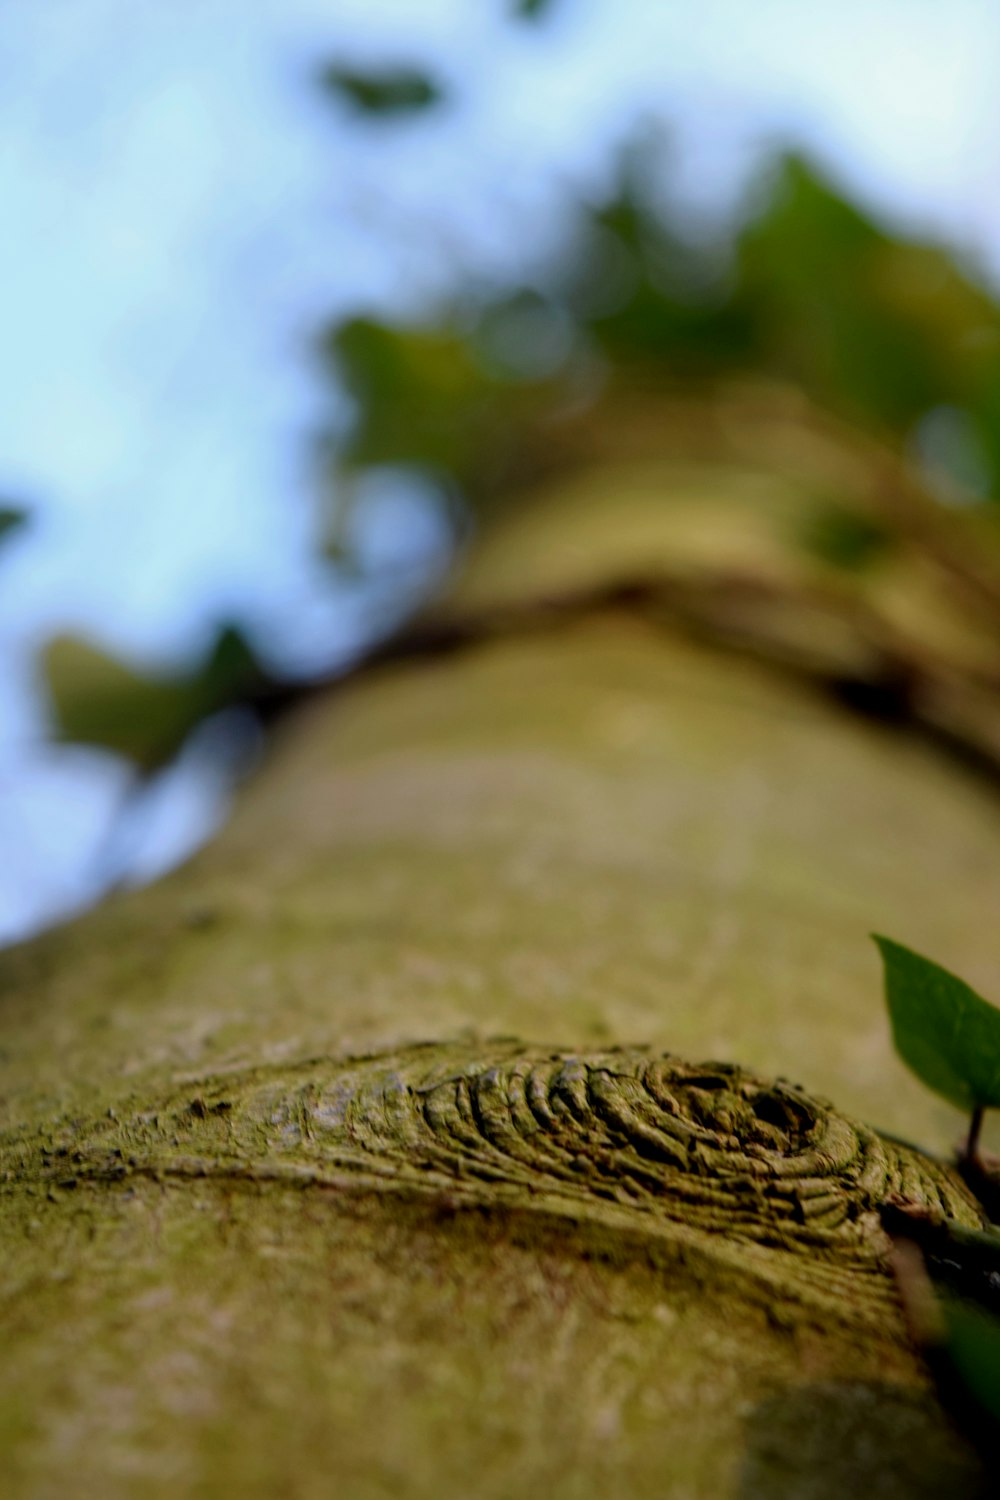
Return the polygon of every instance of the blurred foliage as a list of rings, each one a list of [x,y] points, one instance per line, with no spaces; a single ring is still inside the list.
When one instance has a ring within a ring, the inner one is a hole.
[[[1000,308],[985,288],[941,247],[894,236],[845,199],[817,169],[795,154],[776,161],[751,213],[727,235],[708,243],[691,240],[662,205],[656,165],[645,152],[625,153],[614,192],[599,206],[581,205],[561,257],[540,271],[535,286],[472,302],[462,297],[424,326],[393,326],[362,319],[333,330],[325,346],[341,381],[357,401],[357,421],[342,455],[346,465],[411,464],[447,477],[473,506],[496,492],[498,454],[511,472],[538,417],[599,373],[604,387],[755,374],[794,383],[824,406],[889,441],[922,452],[939,483],[1000,499]],[[489,355],[498,340],[508,348],[502,369]]]
[[[942,403],[968,408],[983,441],[988,436],[986,411],[997,398],[1000,375],[1000,313],[994,300],[939,247],[891,237],[841,197],[804,161],[791,156],[782,163],[762,212],[748,225],[737,246],[737,296],[753,329],[753,347],[766,365],[810,387],[849,414],[890,432],[903,433]]]
[[[351,475],[372,466],[408,469],[430,479],[458,518],[476,520],[527,491],[539,477],[573,458],[557,418],[575,413],[578,434],[603,411],[617,421],[637,393],[692,391],[731,378],[760,378],[804,391],[818,408],[840,416],[921,466],[933,494],[966,500],[1000,500],[1000,308],[987,290],[943,248],[891,233],[844,196],[814,165],[791,153],[775,161],[746,213],[725,232],[699,238],[671,205],[656,144],[623,152],[614,184],[602,203],[577,203],[559,253],[538,267],[529,284],[485,291],[481,285],[457,285],[451,301],[417,322],[392,322],[361,315],[328,330],[320,341],[329,374],[354,400],[354,421],[347,434],[319,435],[327,489],[342,512],[357,501]],[[80,641],[55,640],[45,654],[45,668],[61,737],[106,745],[147,769],[168,759],[201,716],[259,693],[262,675],[241,637],[226,631],[209,658],[189,674],[150,681]],[[844,504],[833,483],[800,521],[799,552],[842,574],[867,574],[892,551],[894,538],[884,519]],[[421,71],[407,67],[367,72],[331,65],[322,76],[325,89],[371,123],[408,120],[442,100],[441,86]],[[335,515],[327,559],[345,573],[350,566]],[[528,21],[548,13],[546,0],[518,0],[512,13]],[[0,535],[20,518],[11,510]]]
[[[360,114],[368,116],[406,116],[421,112],[440,102],[445,97],[441,86],[422,71],[414,68],[399,68],[375,72],[367,72],[331,64],[321,74],[321,85],[329,92]]]
[[[141,773],[152,773],[174,757],[193,728],[212,713],[252,698],[269,681],[242,633],[231,625],[221,628],[210,650],[189,672],[163,676],[144,676],[86,641],[72,636],[59,636],[50,641],[43,652],[42,667],[50,698],[58,738],[101,747],[130,759]]]

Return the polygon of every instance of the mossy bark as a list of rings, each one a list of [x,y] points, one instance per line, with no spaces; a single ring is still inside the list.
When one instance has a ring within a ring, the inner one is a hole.
[[[898,1311],[876,1209],[899,1190],[975,1224],[978,1210],[953,1172],[876,1134],[881,1128],[945,1152],[962,1122],[910,1081],[891,1053],[870,929],[910,941],[989,990],[995,939],[984,917],[1000,899],[996,796],[981,778],[917,737],[861,719],[813,691],[800,673],[690,640],[675,624],[605,602],[539,629],[503,630],[448,655],[388,663],[317,701],[287,725],[223,835],[184,871],[0,957],[0,1444],[9,1495],[504,1496],[532,1487],[556,1496],[834,1496],[860,1486],[883,1497],[975,1493],[977,1464],[945,1422]],[[485,542],[451,595],[452,612],[701,555],[706,492],[759,511],[788,489],[725,463],[623,465],[613,454],[580,503],[568,481]]]

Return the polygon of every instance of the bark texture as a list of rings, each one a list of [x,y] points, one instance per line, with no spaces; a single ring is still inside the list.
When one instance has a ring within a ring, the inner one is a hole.
[[[886,1130],[946,1151],[962,1122],[912,1082],[892,1056],[869,930],[887,931],[951,964],[990,993],[996,940],[983,916],[1000,901],[1000,837],[994,793],[983,776],[916,733],[859,718],[816,688],[870,669],[872,611],[918,647],[933,597],[960,737],[991,733],[966,691],[981,638],[950,602],[948,573],[910,557],[865,605],[789,558],[787,523],[812,502],[815,470],[841,491],[864,488],[860,462],[796,420],[798,468],[764,422],[741,428],[730,413],[729,440],[687,429],[595,439],[585,472],[561,477],[483,542],[442,607],[445,620],[479,620],[443,649],[381,664],[298,714],[214,846],[171,878],[0,957],[0,1443],[11,1496],[504,1496],[533,1487],[561,1496],[785,1497],[973,1495],[976,1463],[948,1426],[905,1331],[887,1268],[877,1205],[898,1190],[975,1225],[979,1211],[950,1169],[877,1133]],[[725,568],[752,565],[764,592],[723,590]],[[641,596],[628,584],[659,570],[673,592]]]

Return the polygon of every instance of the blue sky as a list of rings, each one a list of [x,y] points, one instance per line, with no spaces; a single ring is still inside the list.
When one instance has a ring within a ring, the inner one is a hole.
[[[351,654],[369,627],[370,602],[356,592],[332,591],[313,554],[317,516],[308,456],[309,435],[338,409],[309,349],[320,321],[365,307],[412,309],[447,284],[459,264],[491,277],[532,261],[557,226],[567,189],[599,195],[618,143],[651,110],[672,123],[681,186],[692,213],[712,213],[736,195],[769,142],[791,139],[812,147],[857,193],[903,223],[951,239],[991,274],[1000,275],[1000,9],[990,0],[841,0],[838,4],[792,0],[555,0],[545,25],[511,27],[498,0],[204,0],[19,0],[0,16],[0,316],[7,358],[0,367],[0,492],[37,506],[37,526],[0,559],[0,837],[8,857],[0,874],[0,940],[81,904],[94,890],[93,859],[123,793],[123,769],[100,755],[42,747],[46,716],[30,667],[37,644],[58,629],[80,630],[152,667],[200,649],[220,616],[249,618],[261,647],[283,665],[317,666]],[[330,56],[359,64],[397,60],[427,64],[451,87],[448,107],[408,127],[360,132],[309,84]],[[155,873],[188,849],[223,811],[224,789],[209,757],[193,749],[184,768],[165,782],[126,861],[137,876]],[[430,547],[439,539],[414,499],[387,491],[374,521],[373,548]]]

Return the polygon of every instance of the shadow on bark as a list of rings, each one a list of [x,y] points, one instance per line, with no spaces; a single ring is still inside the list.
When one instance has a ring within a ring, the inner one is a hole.
[[[949,1426],[930,1395],[876,1382],[828,1382],[781,1393],[756,1406],[747,1419],[747,1452],[737,1493],[739,1500],[842,1500],[851,1495],[873,1496],[881,1500],[983,1500],[988,1490],[978,1459]]]

